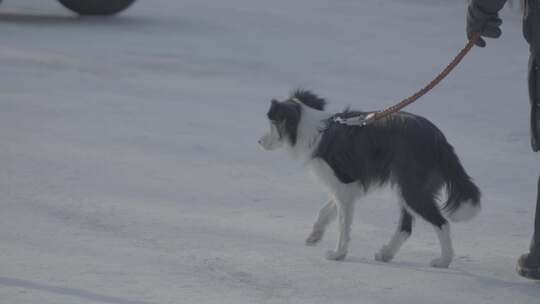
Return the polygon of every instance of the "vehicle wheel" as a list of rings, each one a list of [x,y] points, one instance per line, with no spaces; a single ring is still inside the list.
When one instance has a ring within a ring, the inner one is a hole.
[[[81,15],[113,15],[118,13],[124,10],[130,6],[136,0],[58,0],[62,5],[71,10]]]

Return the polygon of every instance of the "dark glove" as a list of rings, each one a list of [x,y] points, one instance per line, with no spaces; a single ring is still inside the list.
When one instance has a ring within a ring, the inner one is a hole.
[[[473,2],[468,6],[467,21],[467,37],[470,39],[473,33],[478,32],[484,37],[497,38],[501,36],[501,32],[500,25],[502,24],[502,20],[499,17],[497,12],[493,13],[489,13],[485,11]],[[484,39],[478,38],[476,45],[480,47],[485,47],[486,43]]]

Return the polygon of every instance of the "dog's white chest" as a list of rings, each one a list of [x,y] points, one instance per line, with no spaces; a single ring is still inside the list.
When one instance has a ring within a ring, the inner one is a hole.
[[[325,161],[319,158],[317,158],[310,161],[309,166],[312,172],[317,179],[322,183],[329,188],[334,191],[337,189],[347,186],[348,185],[344,184],[338,179],[333,170]]]

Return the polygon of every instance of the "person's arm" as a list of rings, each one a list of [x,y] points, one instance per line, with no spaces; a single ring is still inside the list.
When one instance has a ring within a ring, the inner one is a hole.
[[[503,21],[499,18],[498,13],[502,8],[506,2],[506,0],[470,0],[467,13],[467,37],[471,38],[473,32],[479,32],[483,37],[496,38],[500,37],[501,33],[500,26]],[[475,44],[483,48],[487,43],[480,37]]]

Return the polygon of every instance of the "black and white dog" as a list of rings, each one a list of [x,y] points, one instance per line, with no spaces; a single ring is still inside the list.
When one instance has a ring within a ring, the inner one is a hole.
[[[338,215],[339,232],[336,250],[326,253],[329,260],[343,260],[347,254],[355,200],[373,188],[389,184],[395,187],[400,197],[401,217],[397,231],[388,244],[382,247],[374,258],[379,261],[390,261],[411,233],[414,216],[419,216],[433,225],[439,239],[442,253],[440,257],[431,262],[431,266],[447,268],[451,262],[454,254],[451,241],[449,225],[436,202],[440,191],[445,185],[448,198],[442,209],[451,221],[462,221],[472,219],[480,210],[480,192],[465,171],[453,149],[439,129],[425,118],[404,112],[393,114],[362,127],[345,125],[335,121],[336,117],[345,118],[370,114],[365,112],[348,111],[333,114],[324,111],[326,101],[309,91],[297,90],[285,101],[272,100],[268,115],[271,130],[258,141],[266,151],[284,147],[289,150],[295,158],[305,161],[330,192],[330,199],[319,212],[311,233],[305,242],[310,246],[320,241],[328,224]]]

